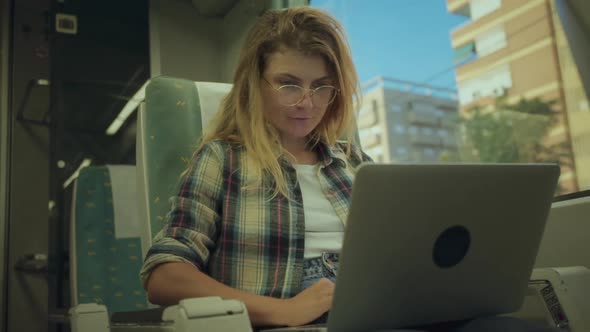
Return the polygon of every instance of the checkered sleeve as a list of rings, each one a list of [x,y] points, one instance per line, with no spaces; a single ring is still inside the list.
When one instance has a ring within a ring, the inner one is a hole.
[[[171,208],[166,217],[165,226],[155,237],[145,259],[139,275],[145,288],[150,274],[156,266],[169,262],[184,262],[191,263],[201,270],[206,266],[211,252],[215,249],[222,199],[224,160],[223,146],[218,142],[212,142],[205,145],[194,157],[186,173],[180,178],[177,195],[170,199]]]

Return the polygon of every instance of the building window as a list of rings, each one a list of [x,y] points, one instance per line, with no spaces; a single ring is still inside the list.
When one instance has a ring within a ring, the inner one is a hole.
[[[501,0],[470,0],[470,6],[471,16],[470,14],[472,20],[476,20],[500,8],[501,6]]]
[[[448,137],[449,134],[447,130],[443,129],[440,129],[438,132],[441,137]]]
[[[376,113],[378,109],[378,105],[377,100],[373,99],[372,102],[372,108]]]
[[[466,104],[482,97],[491,96],[496,96],[504,93],[505,89],[512,87],[512,82],[510,69],[508,65],[504,65],[495,68],[478,77],[458,83],[459,97],[460,104]]]
[[[507,46],[506,35],[503,26],[498,26],[483,33],[475,38],[476,50],[477,56],[481,57],[485,56],[503,48]]]
[[[396,124],[394,127],[394,132],[398,134],[402,134],[405,133],[405,128],[404,126],[400,124]]]
[[[401,156],[405,156],[409,153],[408,152],[407,148],[403,147],[397,147],[395,151],[396,155]]]
[[[401,105],[397,104],[392,104],[390,107],[391,112],[398,113],[402,112],[402,108]]]
[[[431,148],[428,148],[424,149],[424,155],[428,157],[435,157],[436,155],[436,150]]]
[[[432,128],[428,127],[423,127],[422,129],[422,133],[426,135],[430,135],[429,136],[434,134],[434,130]]]

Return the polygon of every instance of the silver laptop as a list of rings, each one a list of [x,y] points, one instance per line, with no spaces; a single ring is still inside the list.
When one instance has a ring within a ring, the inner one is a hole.
[[[559,175],[559,166],[551,164],[439,164],[401,165],[367,164],[359,169],[353,186],[352,199],[343,245],[333,304],[327,326],[327,331],[368,331],[409,327],[517,311],[523,301],[556,186]],[[309,327],[272,329],[276,331],[325,331],[326,327],[308,326]]]

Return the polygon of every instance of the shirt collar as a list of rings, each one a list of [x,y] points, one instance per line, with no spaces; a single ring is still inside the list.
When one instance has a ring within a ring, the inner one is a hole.
[[[340,146],[343,145],[338,143],[334,146],[330,146],[323,142],[324,141],[319,141],[315,148],[318,153],[319,163],[325,166],[329,166],[333,162],[341,163],[339,165],[346,167],[346,162],[347,158],[345,153]]]
[[[334,146],[330,146],[323,141],[319,141],[314,148],[318,155],[318,162],[321,168],[326,167],[330,165],[334,162],[338,163],[343,167],[347,167],[347,157],[341,146],[345,146],[345,143],[337,142]],[[285,166],[291,168],[292,166],[285,156],[281,156],[278,161]]]

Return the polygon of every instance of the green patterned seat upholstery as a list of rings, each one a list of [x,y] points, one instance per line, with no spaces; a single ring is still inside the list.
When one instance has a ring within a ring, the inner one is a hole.
[[[136,166],[95,166],[82,168],[74,185],[74,195],[72,203],[72,216],[70,245],[72,293],[72,305],[88,303],[104,304],[109,312],[138,310],[148,308],[147,296],[137,276],[142,264],[141,232],[137,213]]]
[[[151,226],[147,233],[143,235],[144,248],[148,248],[152,238],[163,226],[164,217],[170,208],[169,198],[175,194],[175,189],[181,173],[186,167],[191,158],[203,128],[218,110],[221,101],[231,88],[231,84],[219,83],[198,82],[162,76],[153,78],[146,87],[144,103],[140,109],[138,120],[137,149],[137,161],[140,198],[140,219],[149,221]]]

